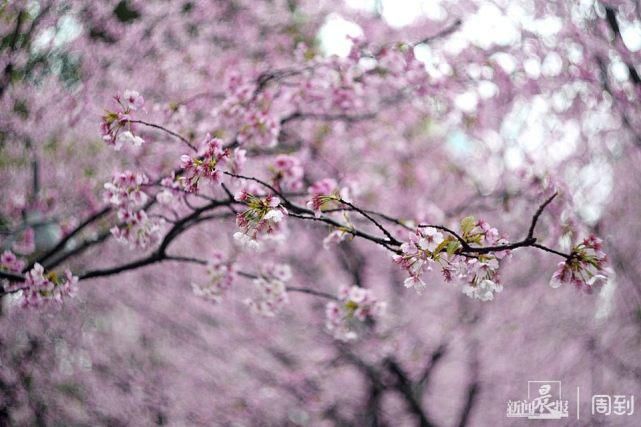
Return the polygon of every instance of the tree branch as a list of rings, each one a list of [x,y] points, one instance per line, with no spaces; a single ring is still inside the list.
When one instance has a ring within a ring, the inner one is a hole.
[[[531,222],[527,235],[523,240],[512,243],[501,245],[481,247],[476,247],[470,246],[468,242],[462,237],[451,229],[442,226],[425,224],[418,225],[422,228],[430,227],[442,230],[447,232],[454,236],[461,244],[461,249],[458,253],[462,255],[485,254],[515,249],[525,247],[534,247],[558,255],[567,259],[571,258],[573,254],[566,254],[536,243],[537,239],[533,236],[535,228],[540,217],[545,208],[552,202],[558,193],[555,193],[543,202],[539,207],[533,216]]]
[[[395,246],[399,246],[402,244],[396,239],[377,221],[365,211],[357,207],[351,203],[342,199],[338,200],[344,204],[350,207],[372,222],[377,228],[379,228],[388,239],[390,244],[397,245]]]
[[[544,210],[554,199],[558,194],[556,191],[554,194],[547,199],[544,203],[539,206],[532,219],[531,224],[527,236],[524,240],[528,240],[533,239],[535,228],[537,224],[539,218]]]
[[[404,398],[409,407],[410,410],[418,419],[420,427],[429,427],[434,425],[428,418],[419,401],[413,392],[412,384],[407,375],[398,363],[393,358],[389,357],[384,362],[389,371],[396,377],[396,388]]]
[[[25,272],[31,269],[36,262],[42,264],[51,257],[60,251],[65,248],[66,244],[75,236],[86,227],[104,216],[111,211],[111,207],[107,206],[87,218],[65,236],[52,248],[41,256],[35,261],[29,264],[22,272]]]
[[[458,18],[448,26],[441,30],[435,34],[424,38],[418,41],[413,43],[412,46],[416,46],[422,44],[427,44],[433,41],[447,36],[453,33],[459,29],[462,24],[462,19]]]
[[[128,123],[139,124],[161,130],[162,131],[178,139],[185,144],[192,150],[197,152],[197,149],[188,139],[181,135],[162,126],[152,123],[140,120],[128,120]]]

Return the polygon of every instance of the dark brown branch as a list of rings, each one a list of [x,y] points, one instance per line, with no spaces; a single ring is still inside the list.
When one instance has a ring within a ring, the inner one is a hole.
[[[132,262],[111,268],[101,269],[89,271],[79,275],[79,279],[86,279],[96,277],[108,276],[117,274],[169,259],[166,251],[173,240],[174,240],[187,229],[190,222],[194,220],[200,215],[205,212],[227,204],[233,202],[233,200],[226,200],[222,201],[215,201],[207,204],[195,210],[191,213],[175,223],[165,236],[156,250],[146,257],[141,258]],[[172,258],[176,261],[176,256]]]
[[[540,217],[545,208],[551,203],[558,194],[556,191],[554,194],[547,199],[544,203],[539,206],[532,219],[531,224],[527,236],[525,240],[533,239],[535,228]]]
[[[157,129],[158,129],[178,139],[189,147],[192,151],[197,151],[197,149],[188,139],[181,135],[162,126],[153,123],[147,122],[140,120],[130,120],[127,122],[135,124],[139,124]]]
[[[447,345],[445,343],[441,343],[431,355],[427,363],[419,377],[417,383],[417,387],[419,392],[419,396],[423,393],[435,368],[442,359],[446,353],[447,349]]]
[[[459,235],[459,234],[452,230],[444,226],[428,224],[419,224],[418,227],[421,228],[434,228],[448,233],[455,237],[459,242],[464,250],[470,249],[470,247],[465,239]]]
[[[453,23],[441,30],[435,34],[424,38],[418,41],[413,43],[412,46],[416,46],[422,44],[427,44],[433,41],[447,36],[453,33],[459,29],[462,24],[462,20],[458,17]]]
[[[386,249],[397,254],[400,254],[400,250],[389,246],[389,242],[349,226],[340,223],[330,218],[324,217],[316,217],[311,214],[311,210],[308,215],[304,215],[291,212],[288,213],[289,216],[301,219],[325,223],[342,230],[357,237],[360,237],[378,244],[382,246]]]
[[[608,5],[604,5],[606,16],[606,20],[609,26],[612,31],[615,45],[617,41],[623,44],[622,37],[616,14],[616,10]],[[604,59],[598,55],[595,58],[600,70],[601,78],[601,82],[604,90],[610,94],[615,102],[616,100],[608,79],[607,66]],[[621,115],[624,126],[627,127],[634,137],[635,145],[641,147],[641,135],[634,127],[628,115],[622,107],[615,103]],[[641,86],[641,78],[634,65],[629,62],[624,62],[629,72],[630,79],[634,85]],[[638,1],[636,5],[638,15],[641,14]]]
[[[323,222],[346,231],[351,234],[371,241],[381,245],[392,252],[398,253],[398,249],[391,248],[390,245],[395,246],[399,246],[400,242],[397,244],[371,235],[340,223],[330,218],[324,217],[316,218],[312,210],[299,206],[290,201],[286,196],[271,185],[257,178],[240,175],[229,172],[224,172],[224,174],[235,178],[247,180],[255,182],[267,188],[280,198],[283,206],[288,210],[288,215],[296,218],[314,221]]]
[[[28,266],[22,271],[27,271],[31,269],[36,262],[42,264],[55,254],[64,249],[67,243],[75,236],[86,227],[104,216],[111,211],[111,207],[104,207],[104,208],[95,213],[87,218],[65,236],[52,248],[41,256],[35,261]]]
[[[293,68],[286,68],[268,71],[260,74],[256,79],[256,87],[253,94],[252,99],[253,100],[264,90],[271,81],[277,81],[289,77],[298,75],[306,71],[315,68],[312,66],[307,66],[299,69]]]
[[[203,222],[200,217],[203,213],[221,206],[230,206],[235,203],[228,189],[225,190],[229,198],[221,201],[215,199],[201,207],[193,208],[191,213],[183,218],[174,222],[172,227],[164,237],[157,249],[148,256],[122,265],[104,269],[92,270],[78,276],[83,279],[113,275],[163,261],[177,261],[197,263],[203,265],[207,262],[198,259],[180,256],[172,256],[167,254],[167,250],[172,241],[186,230],[193,225]],[[400,224],[400,221],[379,213],[358,208],[350,202],[340,201],[372,222],[387,236],[389,240],[382,239],[338,222],[328,217],[315,217],[313,211],[297,205],[288,200],[285,195],[269,184],[257,178],[239,175],[228,172],[223,173],[235,178],[249,180],[259,183],[281,198],[283,206],[289,210],[289,215],[296,218],[322,222],[345,231],[355,236],[374,242],[395,253],[400,253],[399,247],[401,242],[397,241],[372,215],[379,215],[389,221]],[[488,247],[472,247],[459,235],[454,231],[444,226],[432,225],[419,225],[419,227],[433,227],[447,232],[454,236],[462,244],[460,255],[479,254],[514,249],[520,247],[531,246],[569,259],[572,254],[565,254],[538,244],[533,236],[536,225],[543,211],[552,201],[556,195],[556,192],[538,208],[534,215],[526,238],[522,241],[510,244]],[[59,242],[53,249],[43,256],[42,261],[48,261],[65,246],[67,241],[85,227],[109,212],[110,208],[105,208],[84,221],[64,239]],[[75,255],[104,240],[109,236],[110,232],[105,232],[96,238],[86,242],[70,251],[64,253],[45,265],[47,269],[53,268],[71,256]],[[302,292],[333,299],[334,296],[306,288],[290,288],[295,292]],[[23,276],[4,272],[0,272],[0,277],[15,282],[25,281]]]
[[[308,288],[294,287],[289,287],[289,286],[285,288],[289,292],[294,292],[303,293],[320,297],[331,300],[337,300],[337,297],[328,293],[323,292]]]
[[[355,115],[343,114],[310,113],[297,111],[285,117],[280,120],[281,125],[291,121],[309,119],[323,121],[344,121],[350,123],[373,119],[378,115],[375,113],[364,113]]]
[[[464,403],[459,420],[457,424],[458,427],[464,427],[468,424],[475,403],[476,403],[481,386],[478,376],[478,361],[475,355],[470,368],[472,378],[467,388]]]
[[[286,197],[278,190],[274,187],[266,182],[254,177],[244,176],[245,175],[236,174],[229,172],[223,172],[224,174],[235,178],[252,181],[257,183],[265,187],[281,198],[284,202],[287,201]]]
[[[152,264],[167,260],[167,257],[155,252],[150,255],[132,262],[115,267],[103,269],[92,270],[79,275],[79,280],[84,280],[92,278],[116,275],[127,271],[137,269]]]
[[[385,365],[390,372],[396,379],[396,388],[403,397],[408,405],[411,412],[418,418],[419,424],[422,427],[429,427],[434,425],[428,418],[422,407],[420,400],[415,395],[413,391],[412,383],[407,375],[402,368],[393,358],[390,357],[385,360]]]
[[[57,256],[55,256],[51,259],[43,263],[43,266],[47,269],[52,269],[56,267],[68,259],[74,256],[78,255],[92,247],[107,240],[111,235],[110,229],[102,232],[94,238],[89,239],[84,241],[76,247]]]
[[[18,274],[0,270],[0,279],[4,279],[9,281],[11,282],[15,282],[19,283],[24,281],[25,279],[23,275]]]
[[[462,237],[451,229],[442,226],[434,225],[418,225],[423,228],[430,227],[442,230],[448,232],[458,240],[462,247],[457,254],[464,255],[476,255],[493,253],[525,247],[534,247],[563,257],[567,259],[571,258],[573,254],[566,254],[536,243],[537,239],[533,236],[535,228],[541,215],[544,210],[554,199],[558,195],[555,193],[543,202],[539,207],[533,216],[531,222],[527,235],[523,240],[512,243],[501,245],[481,247],[476,247],[470,246],[468,242]]]
[[[613,32],[615,39],[621,37],[620,28],[617,21],[616,14],[615,10],[612,7],[605,5],[606,19],[609,25]]]
[[[350,202],[341,199],[340,202],[348,206],[356,211],[373,223],[377,228],[379,228],[388,239],[390,244],[397,245],[395,246],[399,246],[402,244],[396,239],[377,221],[365,211],[357,207]]]
[[[464,427],[467,425],[470,418],[471,411],[476,400],[478,394],[480,390],[480,383],[476,382],[469,383],[469,385],[467,390],[465,404],[462,411],[461,417],[458,423],[458,427]]]
[[[166,255],[166,259],[172,261],[174,261],[190,263],[202,265],[207,265],[208,261],[192,257]]]
[[[565,258],[568,259],[572,257],[572,254],[567,254],[539,244],[535,243],[531,245],[531,246],[547,252],[552,253]]]
[[[103,242],[111,236],[110,230],[105,230],[96,237],[85,241],[78,246],[71,250],[63,253],[57,256],[53,255],[53,261],[48,260],[42,264],[47,269],[51,269],[57,266],[72,256],[78,255],[95,245]],[[142,209],[146,210],[156,203],[156,199],[154,198],[146,203]],[[62,246],[61,250],[65,248]]]

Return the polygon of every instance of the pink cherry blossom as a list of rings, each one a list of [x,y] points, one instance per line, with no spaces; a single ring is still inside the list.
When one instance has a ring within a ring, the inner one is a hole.
[[[349,1],[160,1],[16,0],[3,3],[0,33],[0,425],[505,425],[511,404],[525,400],[529,380],[560,379],[570,409],[580,409],[583,424],[635,424],[635,415],[592,415],[587,407],[591,394],[639,395],[638,331],[641,224],[638,220],[641,131],[641,20],[638,1],[444,0],[437,2]],[[567,389],[580,385],[581,402]]]
[[[199,154],[195,157],[185,154],[180,157],[183,175],[179,178],[187,192],[198,192],[199,184],[202,178],[206,178],[216,185],[222,181],[222,169],[230,159],[231,155],[229,150],[223,147],[223,141],[217,138],[214,138],[209,133],[200,144]]]
[[[386,307],[386,303],[378,300],[370,290],[354,286],[348,287],[342,286],[338,292],[338,302],[331,302],[327,303],[325,311],[326,319],[326,328],[336,338],[343,341],[353,340],[358,338],[358,323],[363,322],[370,318],[379,318],[384,315]]]

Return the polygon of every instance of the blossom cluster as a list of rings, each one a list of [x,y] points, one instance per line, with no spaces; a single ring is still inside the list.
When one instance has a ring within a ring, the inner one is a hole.
[[[387,304],[383,301],[379,301],[374,295],[370,289],[362,288],[358,286],[342,286],[338,291],[338,302],[329,302],[325,307],[325,326],[330,333],[337,339],[344,341],[354,340],[359,337],[357,331],[364,321],[370,318],[374,318],[384,315]]]
[[[100,127],[102,138],[106,143],[114,147],[115,150],[119,150],[126,144],[138,147],[145,143],[144,139],[139,136],[134,134],[134,128],[132,122],[134,112],[142,109],[144,105],[144,98],[137,91],[129,90],[125,90],[122,96],[118,95],[114,96],[119,108],[117,111],[108,111],[103,115]]]
[[[0,256],[0,270],[2,270],[13,273],[20,273],[24,267],[24,261],[20,260],[13,252],[6,250]]]
[[[222,182],[222,174],[221,167],[225,165],[230,159],[231,153],[229,149],[225,148],[222,140],[218,138],[214,138],[208,133],[201,144],[198,156],[194,157],[186,154],[181,156],[181,166],[183,169],[183,175],[179,178],[187,192],[198,192],[198,185],[201,178],[207,178],[216,183]]]
[[[411,91],[420,95],[425,95],[429,89],[435,87],[434,82],[430,80],[424,62],[419,61],[412,46],[400,43],[393,46],[376,47],[370,45],[364,38],[351,36],[352,48],[346,59],[333,56],[325,57],[315,54],[314,50],[301,43],[297,46],[296,55],[298,60],[308,64],[292,100],[293,104],[300,110],[319,114],[340,112],[346,114],[365,110],[383,99],[389,100],[401,91]]]
[[[303,185],[302,178],[303,180],[304,171],[299,159],[290,155],[278,155],[276,158],[272,167],[273,176],[272,181],[275,186],[282,190],[286,190],[297,191],[301,189]]]
[[[494,255],[484,255],[474,259],[463,260],[459,256],[459,278],[463,280],[462,292],[471,298],[483,301],[489,301],[493,300],[495,294],[501,292],[503,288],[499,281],[498,271],[499,267],[499,261]]]
[[[138,208],[144,205],[148,199],[148,195],[141,189],[143,185],[148,184],[148,177],[143,173],[136,173],[129,171],[115,174],[111,182],[105,183],[103,197],[104,201],[117,208],[128,210]]]
[[[168,206],[183,194],[181,185],[173,176],[163,178],[160,183],[162,190],[156,194],[156,200],[162,205]]]
[[[305,75],[305,80],[299,85],[297,93],[293,100],[294,104],[301,110],[313,110],[318,113],[328,112],[337,110],[342,112],[357,111],[363,107],[363,100],[365,92],[363,80],[364,70],[359,64],[360,57],[339,58],[335,57],[325,58],[309,54],[310,50],[306,50],[304,46],[299,46],[299,52],[305,51],[304,56],[315,65]]]
[[[21,273],[24,267],[24,261],[20,260],[13,252],[6,250],[0,256],[0,271],[3,271],[11,273],[17,274]],[[0,280],[0,288],[8,292],[12,289],[11,283],[7,280]]]
[[[289,303],[286,284],[292,277],[291,268],[286,264],[268,264],[262,268],[261,274],[253,280],[256,290],[256,296],[252,299],[246,299],[245,302],[253,313],[269,317],[272,317],[282,310],[285,305]]]
[[[337,207],[340,200],[349,201],[349,192],[347,187],[339,188],[336,181],[330,178],[326,178],[316,182],[308,188],[308,192],[310,199],[307,203],[307,207],[312,210],[313,210],[316,217],[320,217],[323,211]]]
[[[126,171],[114,175],[112,182],[104,184],[105,191],[103,195],[105,201],[118,209],[117,214],[120,224],[113,227],[110,231],[118,241],[129,244],[133,248],[147,248],[158,240],[163,222],[160,218],[150,218],[143,207],[150,197],[142,190],[142,186],[148,183],[148,177],[142,173],[134,173],[130,171]]]
[[[488,254],[468,255],[462,255],[463,244],[458,238],[450,234],[446,236],[437,228],[428,226],[417,230],[409,235],[408,241],[401,245],[401,254],[394,255],[394,261],[402,267],[410,275],[404,282],[405,287],[413,288],[420,293],[425,289],[426,285],[423,279],[424,272],[432,270],[432,266],[439,266],[444,278],[448,282],[456,281],[462,284],[462,292],[472,298],[486,301],[493,300],[494,294],[502,291],[502,287],[499,282],[498,272],[501,260],[510,254],[507,250],[499,251]],[[460,238],[471,248],[479,247],[499,246],[507,243],[506,239],[499,236],[499,232],[484,221],[469,217],[465,217],[460,224]]]
[[[237,129],[237,141],[241,144],[252,144],[263,147],[273,147],[277,144],[281,126],[280,121],[273,111],[273,97],[269,92],[259,91],[255,84],[247,82],[238,75],[234,74],[229,77],[227,85],[227,95],[220,108],[214,111],[214,115],[220,119],[225,127]]]
[[[232,286],[237,274],[234,262],[225,262],[222,253],[215,252],[207,267],[207,281],[203,284],[192,282],[192,287],[194,294],[207,300],[217,303],[221,302],[225,294]]]
[[[372,319],[383,315],[386,308],[386,303],[377,299],[373,294],[371,290],[356,286],[343,286],[339,289],[338,296],[338,302],[329,302],[326,306],[326,329],[336,338],[343,341],[353,340],[358,337],[357,330],[360,324],[368,319]]]
[[[152,218],[143,210],[139,210],[134,212],[122,210],[118,210],[118,218],[122,224],[117,226],[112,227],[110,231],[117,241],[127,244],[132,248],[136,248],[145,249],[158,242],[162,229],[162,224],[165,222],[160,218]]]
[[[434,228],[430,227],[423,230],[417,229],[415,233],[410,233],[407,241],[401,245],[402,254],[393,256],[394,261],[402,267],[410,275],[403,284],[408,288],[413,288],[420,293],[426,286],[422,278],[423,275],[426,270],[431,270],[431,263],[434,262],[440,251],[436,250],[441,248],[444,241],[443,234]]]
[[[261,108],[263,109],[250,110],[244,114],[244,125],[242,126],[238,135],[238,141],[241,143],[247,142],[254,143],[261,146],[268,147],[274,147],[278,142],[278,138],[280,131],[280,124],[277,118],[271,114],[269,108]]]
[[[384,80],[385,84],[392,85],[398,89],[410,87],[419,94],[424,94],[429,86],[428,83],[428,74],[425,69],[425,64],[417,59],[414,51],[410,46],[401,44],[392,48],[384,48],[378,53],[377,60],[377,69],[378,73],[384,73],[387,78]]]
[[[20,305],[24,308],[35,308],[40,307],[49,302],[61,302],[66,298],[75,296],[77,289],[78,277],[74,276],[69,270],[65,271],[63,276],[59,276],[54,272],[45,273],[44,267],[37,262],[32,269],[27,272],[24,283],[17,283],[9,285],[5,285],[5,291],[10,292],[18,292]],[[5,251],[3,258],[7,259]]]
[[[235,200],[244,203],[247,208],[236,215],[236,222],[241,231],[235,233],[234,238],[244,246],[257,250],[260,246],[259,238],[271,237],[273,238],[283,230],[284,218],[288,211],[281,204],[280,198],[272,195],[268,195],[263,197],[252,194],[245,190],[241,190],[235,194]]]
[[[595,286],[603,284],[607,281],[607,256],[603,251],[602,240],[592,235],[573,247],[569,258],[564,261],[559,263],[557,269],[554,273],[550,282],[550,287],[557,288],[566,284],[573,285],[578,289],[591,293]]]

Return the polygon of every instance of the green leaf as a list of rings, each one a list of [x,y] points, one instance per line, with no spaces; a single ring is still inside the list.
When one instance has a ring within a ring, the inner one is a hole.
[[[462,219],[460,224],[461,226],[461,230],[464,235],[470,233],[474,227],[475,227],[477,222],[474,216],[469,216]]]
[[[448,246],[448,241],[449,240],[445,239],[434,249],[433,254],[437,254],[439,253]]]
[[[449,255],[451,255],[457,251],[460,247],[461,246],[459,241],[457,240],[451,240],[447,245],[447,246],[446,250]]]

